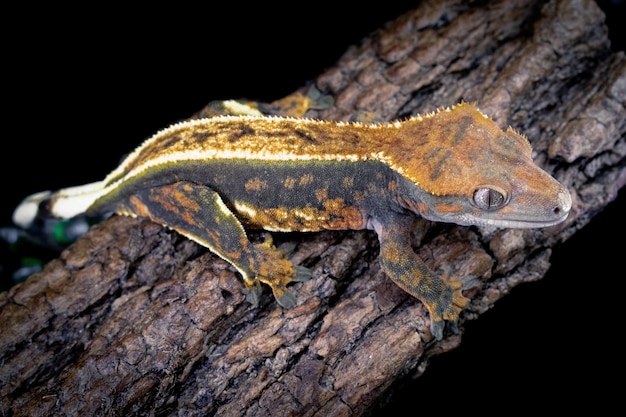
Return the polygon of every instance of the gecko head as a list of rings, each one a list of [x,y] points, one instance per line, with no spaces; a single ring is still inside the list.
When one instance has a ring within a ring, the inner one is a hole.
[[[411,159],[406,158],[397,165],[403,167],[402,174],[416,189],[416,200],[423,203],[417,211],[424,217],[437,221],[452,222],[463,225],[489,225],[501,227],[520,228],[543,227],[557,224],[565,220],[571,208],[572,201],[569,190],[533,162],[528,140],[510,128],[503,132],[494,122],[471,105],[463,104],[450,110],[440,112],[423,121],[430,125],[425,129],[427,137],[417,139],[420,157]]]
[[[534,185],[541,184],[536,188],[514,181],[494,181],[474,186],[472,194],[435,195],[418,190],[416,199],[422,203],[417,205],[419,214],[429,220],[467,225],[492,226],[510,228],[530,228],[551,226],[563,222],[567,217],[571,208],[572,201],[569,191],[545,172],[541,171],[535,174],[542,174],[540,179],[534,178]]]
[[[572,201],[569,191],[546,173],[547,178],[543,179],[547,187],[535,191],[529,188],[510,187],[510,193],[494,185],[488,185],[476,189],[470,203],[471,209],[459,216],[457,221],[460,223],[482,225],[490,225],[499,227],[518,228],[548,227],[563,222],[567,217],[571,208]],[[551,190],[547,194],[545,190]]]
[[[460,195],[444,196],[438,199],[438,203],[432,201],[428,213],[423,216],[440,221],[451,222],[463,225],[474,225],[513,228],[530,228],[551,226],[563,222],[567,217],[571,208],[572,201],[569,191],[546,173],[541,170],[542,178],[534,181],[544,185],[535,189],[511,180],[508,184],[503,182],[484,184],[475,188],[472,196]]]

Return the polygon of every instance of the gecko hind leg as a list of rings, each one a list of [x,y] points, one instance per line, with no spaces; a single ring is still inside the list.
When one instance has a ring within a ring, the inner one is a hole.
[[[262,243],[254,244],[250,242],[242,225],[217,192],[209,187],[199,184],[183,181],[170,184],[138,190],[117,208],[119,212],[128,212],[147,217],[174,230],[206,247],[236,268],[242,275],[246,289],[246,300],[257,306],[262,292],[260,281],[269,285],[278,303],[285,308],[296,306],[296,298],[285,287],[291,282],[301,279],[300,272],[272,243],[271,238]]]

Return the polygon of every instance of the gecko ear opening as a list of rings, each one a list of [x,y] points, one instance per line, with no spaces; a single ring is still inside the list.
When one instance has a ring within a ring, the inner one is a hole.
[[[482,187],[475,190],[473,196],[473,200],[475,205],[479,208],[483,210],[491,211],[496,210],[506,204],[508,199],[506,192],[498,188],[494,187]]]

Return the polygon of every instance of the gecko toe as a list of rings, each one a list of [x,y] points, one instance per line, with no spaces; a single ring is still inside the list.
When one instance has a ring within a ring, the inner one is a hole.
[[[259,283],[257,282],[250,286],[246,285],[246,288],[243,289],[243,292],[247,301],[255,307],[258,307],[260,299],[262,293],[262,289]]]
[[[295,250],[296,246],[294,243],[290,242],[285,242],[281,244],[277,247],[278,251],[283,254],[284,257],[288,258],[292,255]]]
[[[295,268],[296,273],[294,277],[292,278],[292,282],[303,282],[309,280],[312,276],[312,270],[309,268],[303,266],[297,265],[293,268]]]
[[[297,299],[291,292],[287,290],[281,291],[274,291],[275,298],[280,306],[286,309],[289,309],[295,307],[297,303]]]
[[[462,290],[466,290],[474,288],[480,286],[482,282],[478,276],[471,275],[467,275],[460,278],[460,279],[462,283]]]
[[[432,320],[431,323],[431,332],[433,336],[434,336],[436,340],[441,340],[443,337],[443,331],[445,324],[446,323],[442,320]]]

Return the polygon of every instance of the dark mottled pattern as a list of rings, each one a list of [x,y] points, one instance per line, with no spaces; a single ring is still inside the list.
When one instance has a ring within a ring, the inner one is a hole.
[[[399,177],[387,166],[377,161],[371,161],[358,164],[348,164],[336,161],[276,162],[269,171],[265,162],[240,160],[220,161],[207,162],[191,161],[171,166],[157,167],[149,170],[143,175],[124,183],[113,192],[97,201],[92,207],[92,211],[107,210],[115,210],[115,204],[140,190],[178,181],[207,184],[221,196],[225,203],[244,222],[256,227],[265,227],[244,213],[238,213],[234,202],[242,203],[261,212],[279,209],[288,212],[308,208],[323,212],[330,216],[329,223],[341,224],[342,212],[333,213],[330,202],[339,200],[343,202],[342,207],[352,207],[361,212],[365,218],[367,213],[383,216],[389,210],[395,197],[389,187]],[[292,230],[299,230],[304,228],[318,230],[329,228],[315,220],[298,219]],[[225,178],[224,183],[213,182],[211,178]]]

